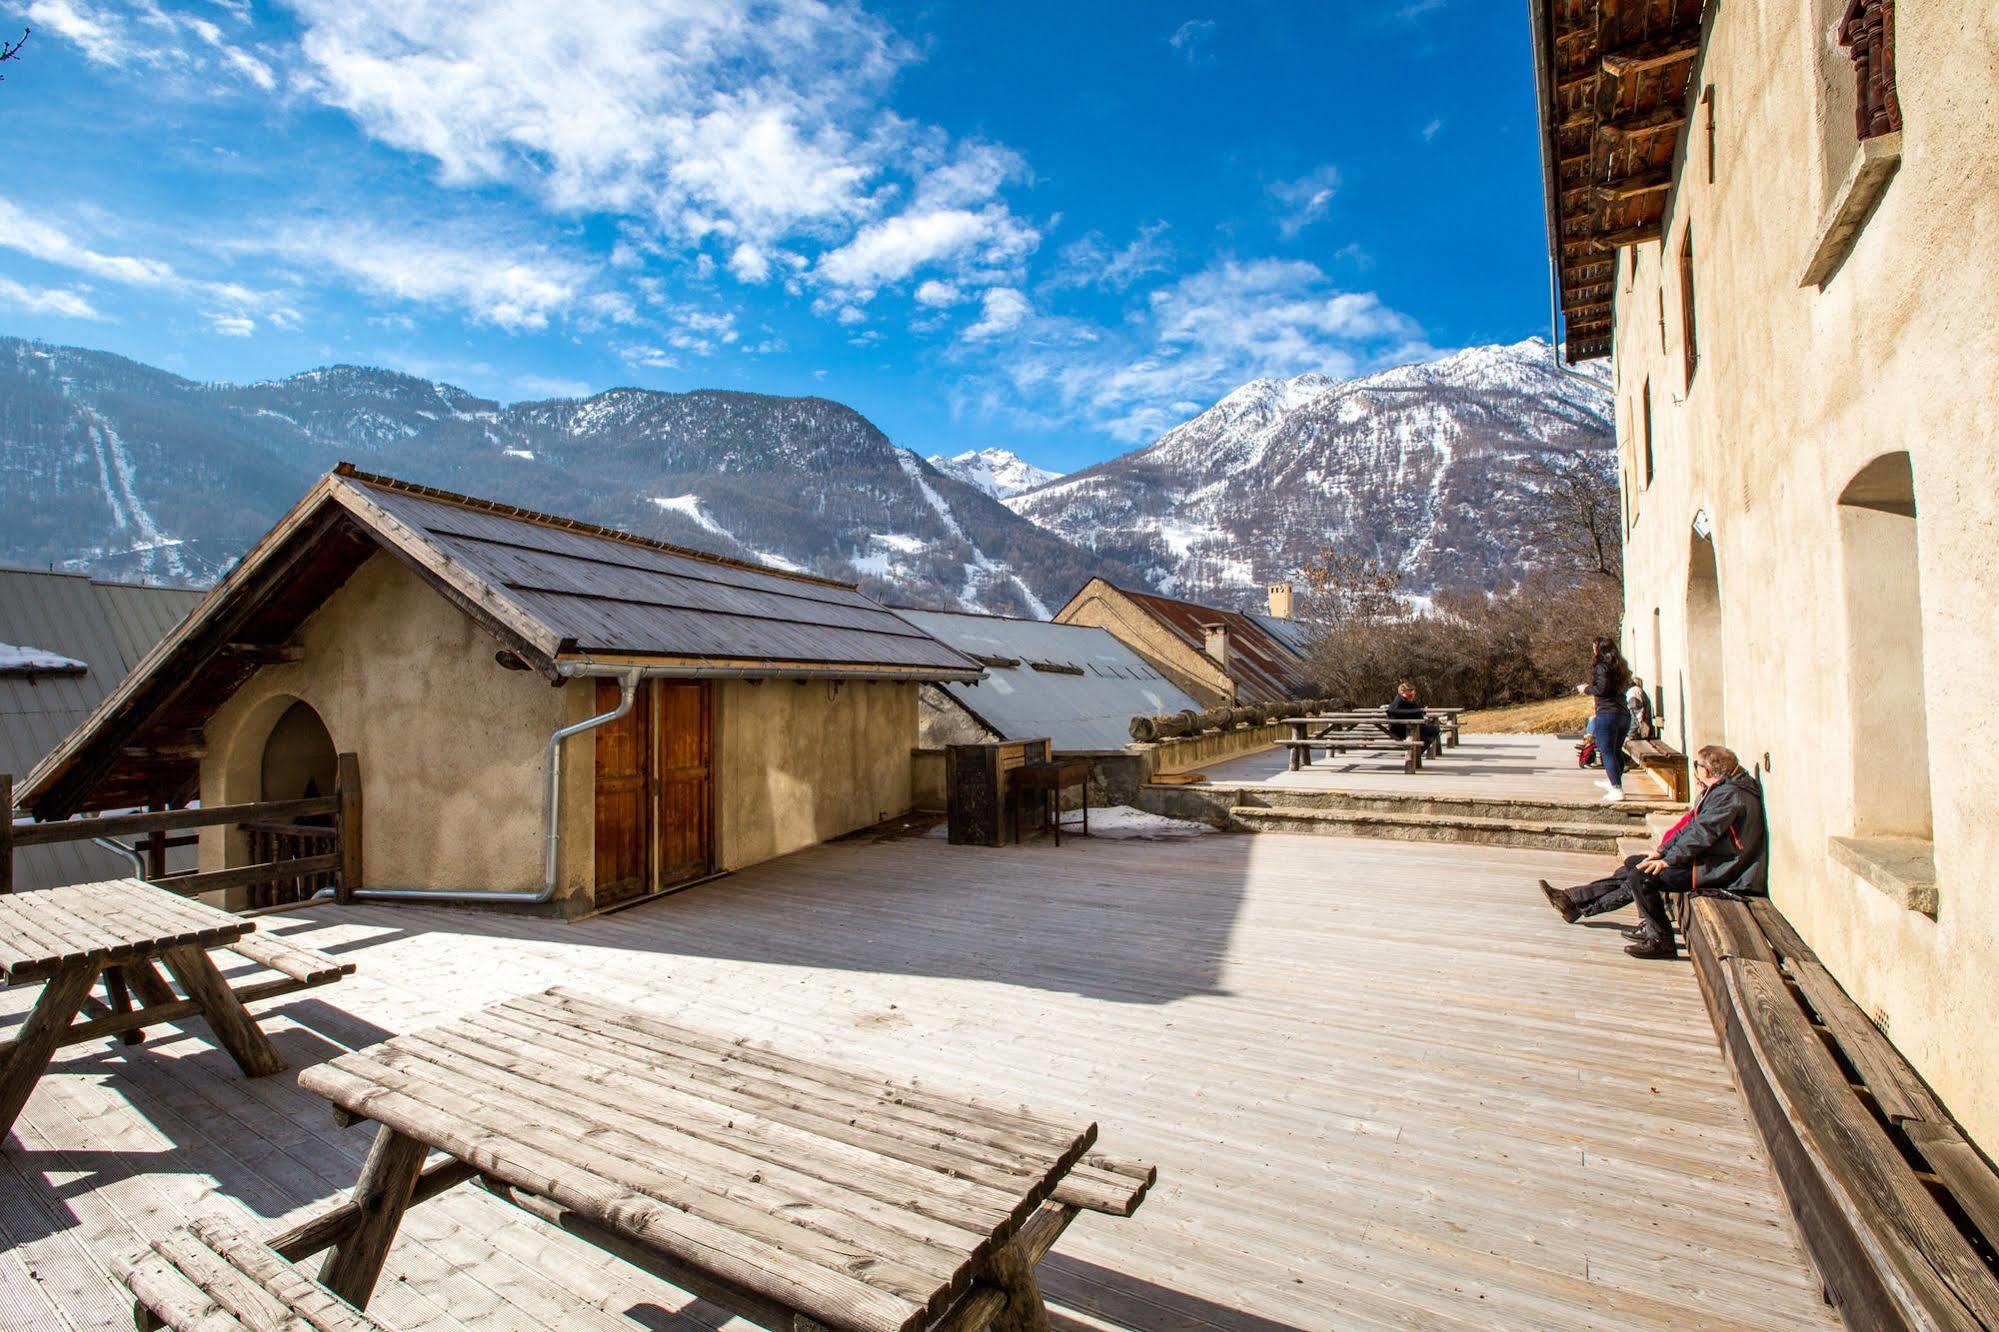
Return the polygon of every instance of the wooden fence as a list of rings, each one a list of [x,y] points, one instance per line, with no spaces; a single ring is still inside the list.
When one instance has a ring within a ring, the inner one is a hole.
[[[337,756],[335,793],[329,796],[193,808],[153,810],[41,823],[12,823],[12,775],[0,773],[0,806],[10,817],[0,823],[0,893],[12,892],[14,848],[99,839],[136,839],[123,843],[145,863],[143,878],[187,896],[225,889],[249,889],[251,911],[283,910],[307,902],[322,888],[333,887],[337,900],[347,902],[361,882],[362,809],[358,762],[352,753]],[[251,863],[216,871],[169,873],[166,866],[167,851],[199,840],[190,830],[215,826],[237,827],[247,832]]]

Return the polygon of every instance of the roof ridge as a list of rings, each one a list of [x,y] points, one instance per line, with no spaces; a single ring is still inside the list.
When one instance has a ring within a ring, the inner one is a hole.
[[[348,461],[339,461],[332,474],[366,485],[561,530],[573,531],[664,552],[719,566],[857,592],[858,584],[724,556],[647,537],[605,525],[471,496],[380,474],[364,472]]]

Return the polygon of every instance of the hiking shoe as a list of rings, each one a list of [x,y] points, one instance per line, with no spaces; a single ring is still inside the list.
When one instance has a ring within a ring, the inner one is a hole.
[[[1549,882],[1544,879],[1537,882],[1550,903],[1566,923],[1573,924],[1579,919],[1581,912],[1566,894],[1552,886]]]
[[[1672,940],[1668,938],[1661,938],[1647,931],[1640,939],[1625,948],[1626,953],[1634,958],[1645,959],[1671,960],[1677,957],[1677,950]]]
[[[1626,797],[1622,787],[1609,787],[1602,799],[1602,803],[1614,803],[1623,801]]]
[[[1643,924],[1639,925],[1622,927],[1620,931],[1623,938],[1630,942],[1638,942],[1651,937],[1651,933]]]

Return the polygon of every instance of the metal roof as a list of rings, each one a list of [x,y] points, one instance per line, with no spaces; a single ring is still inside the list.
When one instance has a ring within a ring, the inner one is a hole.
[[[78,726],[156,642],[198,604],[203,594],[196,590],[98,582],[80,574],[0,568],[0,642],[27,644],[84,662],[88,669],[82,674],[12,674],[0,676],[0,771],[21,777]],[[128,862],[87,842],[21,849],[15,855],[15,883],[24,889],[98,880],[129,872]]]
[[[1006,739],[1050,738],[1058,752],[1121,750],[1128,742],[1131,717],[1200,709],[1202,705],[1170,682],[1128,646],[1104,629],[965,613],[902,610],[903,617],[986,666],[986,676],[980,684],[951,683],[940,686],[962,706]],[[1059,672],[1034,668],[1037,663],[1070,668]]]
[[[1196,652],[1206,652],[1206,625],[1221,624],[1228,629],[1229,653],[1225,671],[1236,684],[1238,702],[1281,702],[1298,696],[1306,685],[1304,651],[1264,623],[1269,617],[1205,606],[1157,594],[1115,588]]]

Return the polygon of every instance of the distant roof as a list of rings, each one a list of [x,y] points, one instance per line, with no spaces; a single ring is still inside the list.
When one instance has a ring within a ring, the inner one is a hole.
[[[606,528],[360,472],[344,463],[326,476],[242,558],[206,600],[19,786],[16,799],[43,817],[192,794],[198,777],[194,761],[174,755],[258,666],[257,649],[280,646],[369,557],[386,550],[529,666],[554,680],[589,664],[669,665],[700,670],[806,669],[835,675],[932,681],[978,679],[981,667],[846,584],[694,551]],[[127,606],[130,635],[143,638],[142,614]]]
[[[1108,583],[1195,651],[1205,652],[1207,624],[1224,624],[1229,631],[1229,656],[1226,671],[1235,684],[1240,702],[1278,702],[1295,697],[1306,687],[1304,633],[1295,626],[1285,631],[1271,617],[1212,607]]]
[[[902,610],[904,617],[959,651],[979,659],[987,671],[980,684],[952,683],[941,686],[962,706],[1005,739],[1050,738],[1058,752],[1118,750],[1128,744],[1130,718],[1202,707],[1105,629],[966,613]]]
[[[199,590],[101,582],[80,574],[0,567],[0,643],[28,645],[84,664],[85,670],[0,672],[0,771],[23,777],[88,715],[162,637],[202,600]],[[86,842],[22,849],[16,853],[15,882],[25,888],[114,877],[128,871],[128,863]]]

